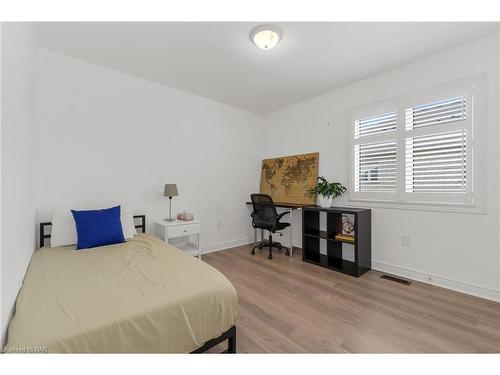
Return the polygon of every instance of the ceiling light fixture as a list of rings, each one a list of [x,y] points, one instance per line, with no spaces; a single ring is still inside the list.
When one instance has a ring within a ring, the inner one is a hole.
[[[266,25],[257,27],[251,31],[251,39],[256,46],[262,49],[267,50],[271,49],[277,45],[280,40],[282,36],[281,32],[277,27]]]

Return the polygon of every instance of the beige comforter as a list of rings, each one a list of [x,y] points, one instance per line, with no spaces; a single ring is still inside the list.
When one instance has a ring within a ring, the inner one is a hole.
[[[78,353],[87,352],[189,352],[201,346],[208,340],[218,336],[235,324],[237,312],[237,293],[233,286],[220,272],[196,258],[192,257],[152,236],[141,234],[123,244],[76,251],[73,246],[54,248],[46,247],[34,252],[24,283],[17,300],[15,313],[10,323],[6,352],[29,351],[68,352]]]

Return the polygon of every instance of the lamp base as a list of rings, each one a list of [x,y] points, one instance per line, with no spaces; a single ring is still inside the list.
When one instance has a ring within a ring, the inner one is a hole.
[[[177,220],[173,218],[172,219],[171,206],[172,200],[172,196],[169,196],[169,214],[167,219],[163,219],[168,222],[173,222]]]

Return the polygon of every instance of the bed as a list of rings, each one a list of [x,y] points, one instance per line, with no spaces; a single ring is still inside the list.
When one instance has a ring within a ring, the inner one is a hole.
[[[216,269],[151,235],[140,233],[126,243],[78,251],[73,246],[55,247],[42,247],[33,254],[24,282],[17,299],[15,313],[10,323],[5,351],[10,352],[28,351],[34,347],[43,352],[74,353],[200,353],[226,340],[228,344],[227,352],[234,353],[236,349],[236,337],[237,293],[231,283]],[[44,230],[49,223],[41,223],[41,242],[50,237]],[[145,216],[139,216],[143,223],[137,226],[145,232]]]

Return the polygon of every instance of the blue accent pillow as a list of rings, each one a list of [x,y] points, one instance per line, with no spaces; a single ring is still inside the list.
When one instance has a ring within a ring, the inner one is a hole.
[[[73,216],[76,224],[77,234],[77,250],[101,246],[121,243],[125,242],[121,221],[121,206],[116,206],[108,209],[91,210],[79,211],[71,210]]]

